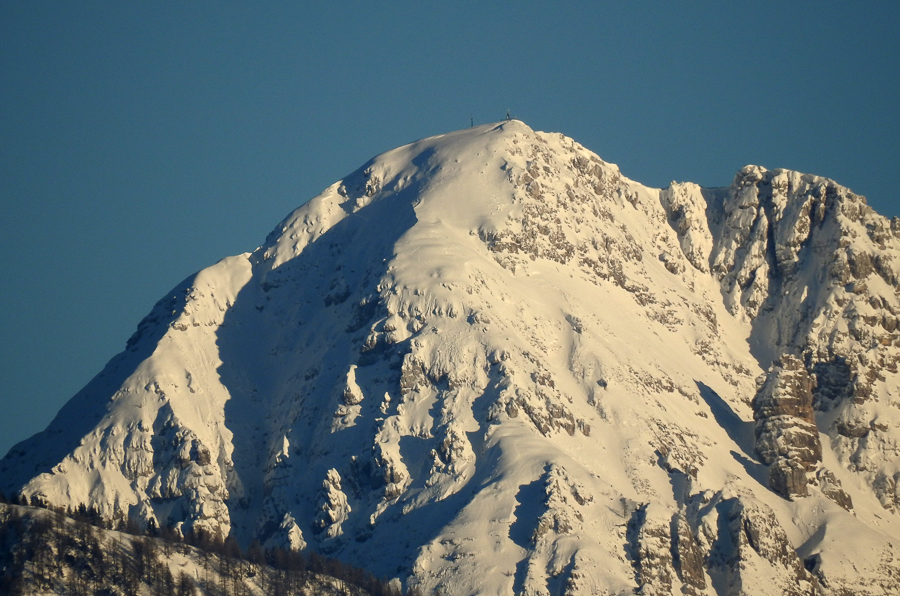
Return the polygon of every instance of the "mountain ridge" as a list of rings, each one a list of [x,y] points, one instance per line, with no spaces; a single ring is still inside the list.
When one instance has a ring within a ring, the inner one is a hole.
[[[511,121],[424,139],[381,155],[290,214],[255,252],[228,258],[184,281],[155,306],[123,351],[71,403],[44,433],[15,446],[0,464],[3,488],[58,505],[89,503],[108,516],[124,512],[141,520],[330,553],[421,587],[451,593],[673,593],[836,593],[865,578],[874,594],[899,576],[896,562],[876,563],[900,536],[897,452],[897,254],[900,223],[879,217],[857,195],[825,178],[747,165],[727,189],[704,189],[686,182],[655,190],[632,181],[574,141]],[[853,528],[837,539],[832,528]]]

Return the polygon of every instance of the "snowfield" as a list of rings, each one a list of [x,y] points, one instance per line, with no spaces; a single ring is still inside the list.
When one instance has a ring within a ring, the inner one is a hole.
[[[900,222],[874,214],[862,198],[826,178],[747,165],[729,188],[707,189],[683,182],[659,190],[638,184],[571,139],[507,121],[422,140],[380,155],[286,217],[255,252],[228,258],[182,282],[156,305],[120,354],[65,407],[47,430],[14,447],[0,463],[0,488],[59,505],[92,504],[110,518],[119,512],[185,530],[192,528],[329,554],[430,593],[451,594],[811,594],[900,594],[900,398],[896,363],[900,357]]]

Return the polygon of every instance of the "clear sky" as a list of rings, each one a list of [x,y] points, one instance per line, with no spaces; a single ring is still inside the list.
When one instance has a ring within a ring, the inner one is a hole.
[[[157,299],[188,275],[226,256],[254,250],[283,216],[378,153],[426,136],[502,119],[508,110],[536,130],[563,132],[618,166],[627,177],[661,187],[673,180],[725,187],[744,164],[791,168],[832,178],[861,194],[883,215],[900,215],[900,197],[893,178],[900,153],[900,3],[894,2],[441,2],[42,2],[7,0],[0,4],[0,411],[0,453],[46,426],[57,410],[116,354]]]

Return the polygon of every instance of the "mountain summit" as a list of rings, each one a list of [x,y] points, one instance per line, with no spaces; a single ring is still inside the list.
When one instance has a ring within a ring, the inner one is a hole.
[[[425,139],[380,155],[286,217],[255,252],[224,259],[183,282],[156,304],[120,355],[69,402],[46,430],[14,447],[0,463],[1,490],[59,506],[93,505],[106,517],[128,515],[148,523],[327,553],[429,592],[452,594],[847,594],[896,594],[900,579],[900,378],[896,372],[900,351],[900,220],[885,220],[845,187],[816,176],[747,165],[728,188],[708,189],[682,182],[660,190],[640,185],[571,139],[508,121]]]

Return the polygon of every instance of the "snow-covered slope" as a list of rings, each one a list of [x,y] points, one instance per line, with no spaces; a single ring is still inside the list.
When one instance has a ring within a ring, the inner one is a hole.
[[[0,465],[1,488],[61,505],[84,503],[147,520],[328,553],[427,590],[451,594],[620,594],[640,588],[644,594],[897,594],[900,493],[898,361],[900,222],[878,216],[850,191],[825,178],[747,166],[729,188],[709,190],[685,182],[656,190],[634,182],[573,140],[512,121],[433,137],[383,154],[289,215],[254,253],[228,258],[185,281],[158,303],[119,356],[67,405],[46,431],[14,447]]]

